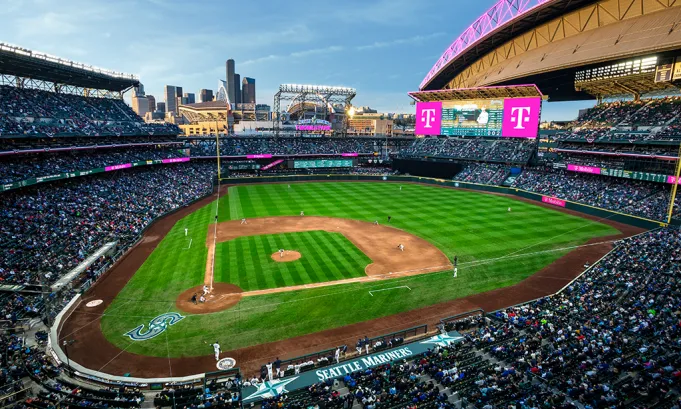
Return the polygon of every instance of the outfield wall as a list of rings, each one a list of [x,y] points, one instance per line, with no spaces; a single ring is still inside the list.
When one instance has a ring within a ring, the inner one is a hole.
[[[260,183],[310,182],[319,181],[382,181],[424,184],[467,189],[486,192],[516,196],[523,198],[556,206],[557,209],[564,208],[604,219],[607,219],[642,228],[651,229],[667,226],[666,223],[613,211],[571,201],[553,198],[520,189],[499,186],[460,182],[449,180],[415,176],[373,175],[319,175],[303,175],[239,178],[230,178],[222,179],[220,183],[234,185]],[[678,224],[677,221],[671,224]]]

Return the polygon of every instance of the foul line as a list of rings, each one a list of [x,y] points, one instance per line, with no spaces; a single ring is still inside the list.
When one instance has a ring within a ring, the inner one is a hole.
[[[190,241],[188,247],[183,250],[189,250],[191,248],[192,240],[194,240],[190,238]]]
[[[390,290],[394,289],[407,288],[410,292],[411,290],[411,288],[407,286],[397,286],[399,287],[384,288],[386,289],[373,290],[369,291],[369,293],[373,298],[373,292],[377,292]]]

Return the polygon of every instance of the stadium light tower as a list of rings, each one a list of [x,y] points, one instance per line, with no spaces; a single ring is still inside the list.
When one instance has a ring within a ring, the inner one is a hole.
[[[275,137],[279,137],[281,129],[281,101],[290,102],[289,110],[295,105],[301,106],[304,112],[306,102],[313,102],[323,107],[323,114],[327,116],[329,107],[333,108],[335,106],[342,105],[343,121],[340,133],[346,135],[348,126],[347,115],[348,111],[352,106],[351,101],[356,95],[356,89],[352,88],[336,86],[291,84],[282,84],[274,97],[273,112],[273,128]]]

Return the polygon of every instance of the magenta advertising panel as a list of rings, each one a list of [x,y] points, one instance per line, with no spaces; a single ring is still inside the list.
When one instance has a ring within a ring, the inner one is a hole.
[[[247,155],[247,158],[250,159],[267,159],[272,158],[272,155],[270,154],[254,154],[250,155]]]
[[[567,166],[567,170],[570,171],[584,173],[596,174],[600,174],[601,173],[601,169],[597,167],[585,166],[581,165],[569,164]]]
[[[275,161],[269,164],[262,167],[261,170],[267,170],[285,161],[282,159],[278,159],[280,160],[275,160]]]
[[[667,179],[667,183],[672,184],[676,183],[675,182],[676,177],[674,176],[668,176]]]
[[[190,161],[190,158],[188,157],[185,157],[181,158],[175,158],[163,159],[162,162],[163,164],[174,163],[186,162]]]
[[[132,167],[132,163],[128,163],[126,164],[122,164],[109,166],[105,167],[105,172],[112,171],[123,169],[130,168]]]
[[[342,153],[341,156],[344,157],[357,157],[358,155],[358,153],[354,152],[352,153]]]
[[[541,103],[541,98],[537,97],[531,98],[513,98],[505,99],[503,105],[503,110],[502,137],[523,138],[537,138],[540,117]]]
[[[297,125],[296,124],[295,129],[299,131],[327,131],[331,130],[331,125],[320,125],[314,124],[316,125]]]
[[[542,202],[553,205],[561,207],[566,207],[566,202],[563,200],[551,197],[546,196],[542,196]]]
[[[415,135],[441,135],[442,108],[442,104],[441,100],[436,102],[416,102],[416,114]]]

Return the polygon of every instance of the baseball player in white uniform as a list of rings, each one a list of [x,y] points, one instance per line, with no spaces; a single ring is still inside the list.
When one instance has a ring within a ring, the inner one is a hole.
[[[404,246],[403,244],[399,244],[398,247],[401,251],[404,251]]]
[[[301,211],[300,214],[300,216],[304,216],[304,211]]]
[[[511,207],[508,207],[508,212],[511,212]]]
[[[214,348],[215,357],[216,361],[219,361],[219,357],[221,349],[219,344],[217,341],[213,344],[209,344]]]
[[[188,234],[188,228],[186,228],[184,229],[185,235],[186,237]]]
[[[284,254],[285,250],[283,249],[281,249],[279,250],[280,258],[283,258],[284,256]]]
[[[242,226],[243,224],[247,224],[246,218],[242,218],[241,221]]]
[[[273,373],[272,368],[273,366],[271,362],[269,362],[266,364],[268,380],[271,381],[273,380]]]
[[[454,267],[453,274],[453,278],[456,278],[458,274],[458,268],[456,267]]]
[[[334,354],[334,358],[337,364],[338,362],[339,364],[340,352],[340,347],[337,347]]]
[[[208,285],[204,285],[203,288],[203,295],[207,295],[205,294],[209,293],[209,289]]]

